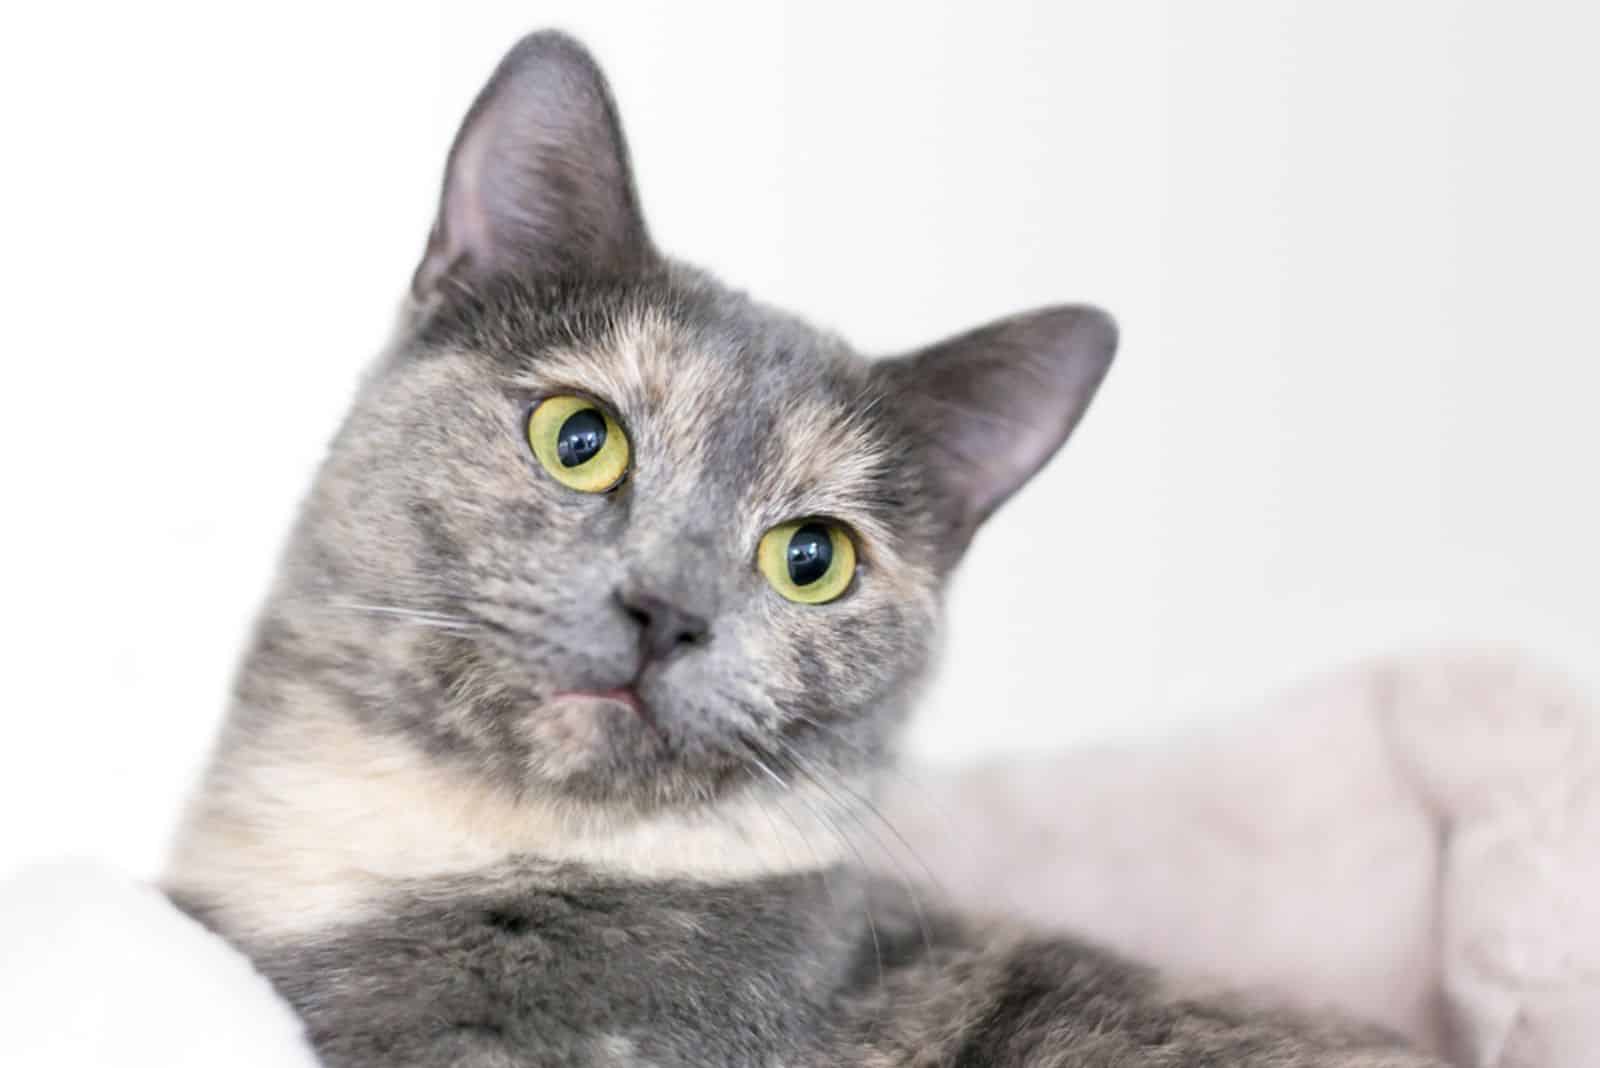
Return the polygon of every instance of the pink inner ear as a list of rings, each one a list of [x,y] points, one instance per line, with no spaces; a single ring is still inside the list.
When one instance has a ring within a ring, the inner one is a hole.
[[[544,33],[526,37],[503,60],[471,108],[452,148],[439,215],[412,289],[421,298],[447,277],[461,287],[472,288],[496,275],[513,274],[523,277],[624,275],[648,266],[654,256],[633,189],[626,148],[603,75],[582,47],[558,34]]]
[[[958,441],[968,469],[964,476],[973,513],[981,522],[1026,483],[1056,452],[1088,402],[1088,397],[1062,396],[1057,383],[1031,372],[1032,358],[1024,357],[1008,370],[1017,388],[999,397],[977,396],[965,416],[965,428]]]
[[[424,257],[413,277],[412,295],[419,300],[425,298],[445,277],[470,265],[485,267],[491,264],[493,224],[483,191],[483,177],[492,137],[488,130],[489,123],[480,115],[467,120],[450,160],[439,218],[434,225]]]
[[[490,215],[483,193],[483,171],[492,135],[488,130],[490,123],[485,117],[467,129],[453,159],[442,211],[443,233],[442,262],[447,268],[462,257],[484,264],[490,245],[492,230]]]

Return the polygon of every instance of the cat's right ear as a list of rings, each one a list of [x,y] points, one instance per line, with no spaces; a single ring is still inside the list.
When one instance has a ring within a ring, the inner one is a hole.
[[[505,56],[469,111],[450,151],[439,210],[424,257],[413,278],[412,293],[420,302],[436,294],[476,293],[498,278],[621,277],[640,270],[654,258],[633,184],[627,150],[610,90],[595,61],[579,43],[561,33],[546,31],[526,36]]]

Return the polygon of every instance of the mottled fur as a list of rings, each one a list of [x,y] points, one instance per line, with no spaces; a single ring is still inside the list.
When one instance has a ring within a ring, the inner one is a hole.
[[[1074,427],[1107,368],[1116,339],[1108,318],[1088,307],[1030,312],[896,360],[865,361],[844,343],[658,256],[645,233],[609,93],[589,58],[568,39],[546,33],[519,44],[474,107],[452,153],[441,211],[397,337],[363,385],[308,499],[240,675],[228,724],[179,840],[167,883],[175,899],[246,950],[303,1015],[329,1064],[359,1066],[988,1064],[1321,1066],[1423,1063],[1374,1040],[1333,1037],[1179,999],[1148,972],[1076,943],[1004,933],[921,907],[909,884],[873,882],[859,856],[879,843],[870,800],[933,652],[943,584],[979,524],[1046,461]],[[522,433],[529,407],[551,393],[582,393],[604,404],[626,431],[635,459],[625,482],[608,494],[577,494],[542,471]],[[774,594],[753,563],[764,530],[806,516],[827,516],[852,532],[861,563],[848,594],[826,605],[796,605]],[[663,606],[704,626],[657,643],[637,604]],[[629,685],[646,711],[595,695]]]

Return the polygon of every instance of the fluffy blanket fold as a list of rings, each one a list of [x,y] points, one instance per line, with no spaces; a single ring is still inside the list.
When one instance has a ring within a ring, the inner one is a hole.
[[[1232,727],[1158,746],[1076,751],[1046,759],[974,767],[896,787],[889,815],[954,898],[968,904],[1090,934],[1144,959],[1309,1005],[1330,1004],[1394,1027],[1462,1065],[1480,1068],[1595,1068],[1600,1057],[1600,717],[1572,686],[1513,653],[1472,649],[1355,665],[1276,698]]]

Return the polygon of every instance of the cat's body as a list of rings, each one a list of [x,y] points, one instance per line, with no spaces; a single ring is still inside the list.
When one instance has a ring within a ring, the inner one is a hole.
[[[1402,1053],[1381,1033],[1329,1029],[1314,1042],[1287,1022],[1270,1022],[1258,1013],[1185,999],[1142,968],[1068,939],[1021,937],[915,908],[893,884],[867,885],[848,869],[712,884],[683,880],[619,881],[579,868],[528,863],[394,888],[381,915],[301,940],[241,943],[305,1019],[318,1051],[331,1065],[728,1068],[750,1066],[1059,1065],[1083,1068],[1198,1065],[1263,1068],[1315,1065],[1414,1068],[1433,1062]]]
[[[860,858],[882,832],[869,801],[931,658],[943,584],[981,522],[1046,461],[1075,425],[1110,363],[1116,333],[1097,310],[1056,307],[1014,317],[907,356],[879,361],[658,256],[645,233],[610,97],[587,55],[559,35],[535,35],[511,53],[473,109],[452,153],[441,211],[397,338],[363,387],[308,500],[241,673],[226,731],[180,837],[167,882],[174,899],[245,950],[302,1014],[327,1063],[340,1066],[779,1065],[1367,1066],[1424,1064],[1378,1037],[1341,1037],[1182,999],[1150,972],[1069,940],[1032,938],[947,915],[904,880],[873,881]]]

